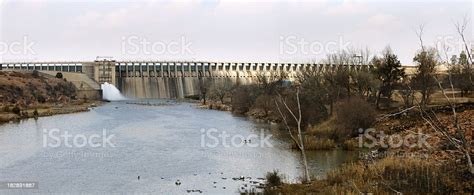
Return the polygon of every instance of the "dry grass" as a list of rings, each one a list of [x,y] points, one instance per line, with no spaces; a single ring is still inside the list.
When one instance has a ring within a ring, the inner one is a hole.
[[[330,117],[330,118],[315,126],[311,127],[307,129],[307,134],[316,136],[317,137],[321,137],[328,138],[332,137],[334,133],[334,129],[335,117]]]
[[[405,194],[415,194],[426,193],[443,194],[455,192],[462,193],[467,193],[472,192],[474,185],[472,180],[459,181],[454,174],[446,174],[447,171],[454,173],[449,167],[439,165],[433,161],[413,158],[398,158],[390,157],[377,161],[372,164],[365,164],[360,162],[346,165],[328,173],[326,180],[319,180],[307,185],[301,184],[284,185],[271,192],[274,194],[358,194],[364,193],[381,194],[393,194],[397,192],[401,192]]]
[[[333,139],[328,139],[322,138],[324,139],[313,137],[315,136],[305,136],[303,140],[304,142],[305,151],[306,150],[331,150],[336,148],[336,144]],[[292,149],[297,149],[297,148],[296,144],[292,144]]]
[[[327,181],[331,186],[339,186],[348,191],[370,192],[376,194],[386,192],[406,192],[417,193],[440,192],[448,192],[453,189],[446,185],[450,180],[449,175],[445,174],[442,168],[429,161],[413,158],[395,158],[389,157],[368,165],[360,163],[348,165],[340,169],[333,171],[328,174]]]
[[[351,151],[357,150],[359,148],[359,144],[357,140],[355,139],[347,139],[349,140],[345,140],[341,145],[342,149],[346,150]]]

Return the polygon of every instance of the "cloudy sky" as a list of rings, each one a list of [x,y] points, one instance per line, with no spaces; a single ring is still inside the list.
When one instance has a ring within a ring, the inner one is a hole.
[[[252,1],[209,0],[179,1],[166,0],[146,1],[49,0],[0,0],[0,60],[5,62],[10,61],[40,61],[93,60],[98,56],[112,56],[118,60],[186,60],[268,62],[299,62],[318,61],[325,58],[326,54],[342,49],[357,48],[368,48],[372,54],[379,54],[388,44],[399,57],[403,64],[412,64],[412,57],[420,46],[414,30],[421,24],[425,25],[424,41],[427,46],[444,41],[452,48],[459,50],[457,43],[458,38],[453,23],[467,16],[470,20],[473,9],[473,2],[452,0],[436,1],[423,0],[359,1],[349,0],[321,1],[272,1],[268,0]],[[465,35],[472,41],[473,35],[470,21]]]

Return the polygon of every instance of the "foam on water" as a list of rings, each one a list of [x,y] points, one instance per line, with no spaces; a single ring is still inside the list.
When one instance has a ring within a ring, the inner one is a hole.
[[[121,94],[121,92],[112,84],[110,84],[106,82],[105,83],[101,85],[101,86],[102,91],[103,99],[107,100],[112,101],[126,100],[127,98]]]

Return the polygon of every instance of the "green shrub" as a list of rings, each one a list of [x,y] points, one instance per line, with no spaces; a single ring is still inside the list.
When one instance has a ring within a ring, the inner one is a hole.
[[[273,170],[275,171],[269,172],[266,175],[266,179],[267,185],[268,187],[279,186],[282,184],[282,177],[279,172],[278,170]]]
[[[59,71],[56,75],[56,78],[58,78],[62,79],[63,78],[63,74],[60,72]]]

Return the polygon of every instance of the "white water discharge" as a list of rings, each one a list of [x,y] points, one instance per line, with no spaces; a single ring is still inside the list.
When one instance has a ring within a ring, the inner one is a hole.
[[[105,82],[105,83],[101,85],[102,92],[103,98],[103,99],[107,100],[112,101],[126,100],[127,98],[123,96],[119,90],[112,84]]]

